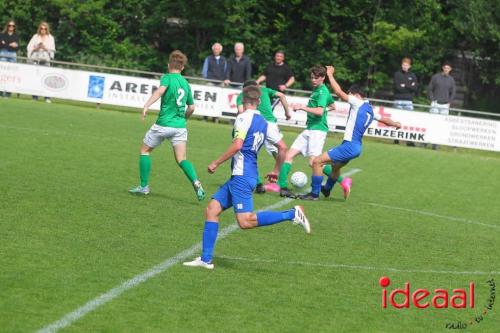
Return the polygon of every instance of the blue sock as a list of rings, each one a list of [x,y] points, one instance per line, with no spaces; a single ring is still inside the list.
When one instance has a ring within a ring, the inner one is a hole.
[[[217,237],[219,225],[217,222],[205,221],[204,232],[203,231],[202,253],[201,260],[207,263],[211,262],[213,255],[214,248]]]
[[[271,211],[265,211],[257,212],[257,219],[258,227],[270,225],[293,219],[295,215],[295,209],[292,209],[288,210],[279,212]]]
[[[328,178],[325,185],[324,186],[326,190],[331,191],[331,190],[334,186],[336,182],[336,180],[334,180],[330,177],[328,177]]]
[[[322,182],[324,177],[322,176],[314,176],[313,174],[312,179],[312,185],[311,183],[312,190],[311,192],[313,195],[314,196],[318,197],[321,189]]]

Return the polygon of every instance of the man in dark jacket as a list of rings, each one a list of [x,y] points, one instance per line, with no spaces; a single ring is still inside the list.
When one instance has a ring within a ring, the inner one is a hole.
[[[406,57],[402,59],[401,69],[395,72],[394,77],[394,104],[396,108],[408,110],[413,110],[413,99],[418,89],[418,83],[416,75],[410,71],[411,63],[411,59]]]
[[[226,85],[230,83],[236,83],[236,86],[240,86],[251,78],[251,64],[250,60],[244,53],[244,44],[239,42],[235,44],[234,49],[235,54],[228,60],[228,67],[226,73],[226,79],[224,82]]]
[[[214,80],[223,81],[226,79],[227,63],[225,56],[220,56],[223,48],[220,43],[215,43],[212,47],[213,54],[207,57],[204,62],[202,72],[202,76],[207,79]]]
[[[260,84],[264,81],[266,82],[266,87],[280,92],[284,93],[286,89],[290,87],[295,81],[294,75],[292,71],[289,67],[284,61],[285,59],[285,55],[284,51],[276,51],[274,58],[274,63],[268,65],[265,69],[264,73],[257,79],[257,83]],[[279,100],[278,98],[273,100],[272,106],[273,110]]]
[[[395,72],[393,81],[394,83],[394,106],[399,109],[402,109],[412,111],[413,109],[413,99],[418,90],[418,81],[416,75],[410,71],[411,65],[411,59],[407,57],[402,59],[401,65],[401,69]],[[407,142],[406,145],[409,146],[414,146],[414,142]],[[395,140],[394,143],[399,145],[399,140]]]

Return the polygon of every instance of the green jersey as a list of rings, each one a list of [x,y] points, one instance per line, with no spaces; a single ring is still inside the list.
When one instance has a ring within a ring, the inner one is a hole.
[[[321,116],[315,115],[311,113],[307,113],[307,120],[306,125],[308,130],[319,130],[323,131],[328,132],[328,126],[327,119],[328,111],[327,106],[335,102],[326,86],[323,84],[314,89],[309,99],[307,106],[312,108],[323,107],[323,113]]]
[[[273,113],[271,100],[276,96],[277,91],[266,87],[261,87],[261,92],[260,103],[257,109],[258,109],[260,113],[265,120],[269,122],[276,123],[277,119]],[[237,98],[237,106],[243,105],[243,93],[240,93]]]
[[[167,88],[165,92],[162,96],[159,116],[155,124],[166,127],[186,128],[186,118],[185,116],[187,105],[193,105],[193,100],[190,86],[186,79],[179,73],[169,73],[163,75],[160,80],[160,85]]]

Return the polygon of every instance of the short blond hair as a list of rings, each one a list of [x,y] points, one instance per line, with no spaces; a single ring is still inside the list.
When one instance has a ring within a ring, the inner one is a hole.
[[[184,54],[179,50],[175,50],[169,54],[169,65],[170,69],[178,70],[182,70],[187,63],[188,61],[187,56]]]

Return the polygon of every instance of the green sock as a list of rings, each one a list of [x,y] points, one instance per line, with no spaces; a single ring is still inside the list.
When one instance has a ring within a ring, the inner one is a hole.
[[[196,172],[192,163],[187,160],[184,160],[179,163],[180,168],[182,169],[186,176],[190,181],[192,183],[198,179]]]
[[[280,172],[278,178],[278,183],[281,189],[282,188],[286,188],[288,187],[288,183],[287,181],[289,172],[291,171],[292,166],[290,163],[284,162],[280,170]]]
[[[139,163],[140,174],[141,186],[144,187],[148,185],[149,183],[149,178],[151,167],[151,162],[150,155],[142,155],[141,153]]]
[[[329,177],[332,171],[332,166],[329,164],[328,164],[324,166],[323,170],[323,174]],[[339,183],[341,183],[343,179],[343,177],[341,176],[339,176],[336,181]]]
[[[332,171],[332,166],[330,164],[326,164],[323,168],[323,174],[328,177],[329,177]]]
[[[257,185],[260,185],[258,184],[262,185],[263,183],[263,181],[260,175],[259,174],[257,181]]]

